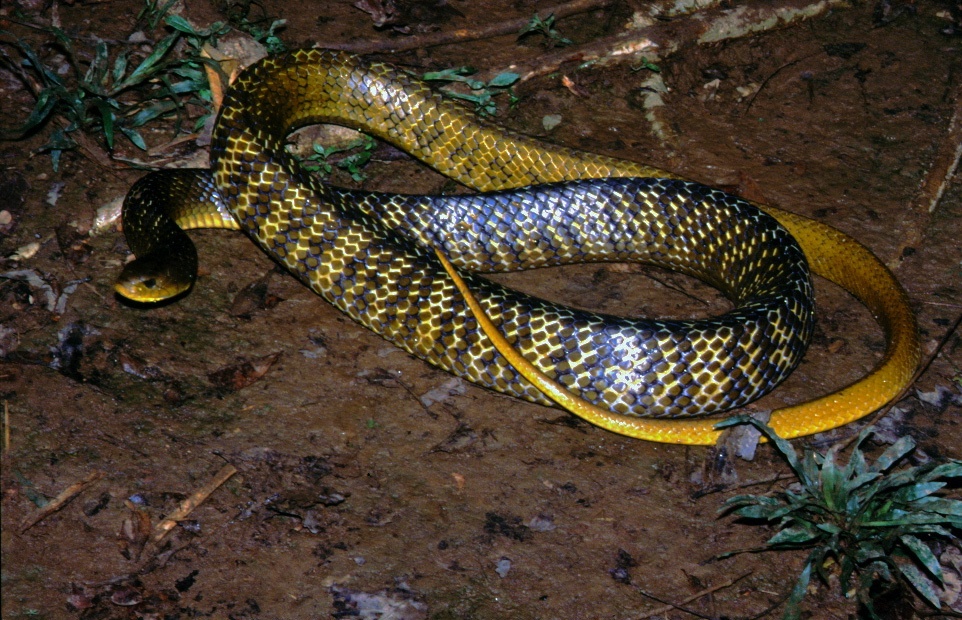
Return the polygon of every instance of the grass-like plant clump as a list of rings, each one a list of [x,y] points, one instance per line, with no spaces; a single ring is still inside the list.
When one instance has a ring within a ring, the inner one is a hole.
[[[962,501],[945,497],[942,490],[952,481],[962,478],[962,461],[930,462],[921,465],[903,466],[903,461],[916,447],[911,437],[902,437],[870,464],[860,446],[873,430],[870,426],[859,434],[847,463],[837,464],[839,445],[822,454],[806,450],[801,457],[767,425],[747,416],[738,416],[721,423],[720,427],[752,423],[771,441],[797,477],[797,483],[774,495],[738,495],[727,500],[722,510],[750,520],[775,525],[778,531],[759,551],[810,549],[804,567],[787,601],[785,618],[799,618],[801,601],[806,594],[813,571],[827,584],[831,565],[837,565],[839,583],[846,596],[856,596],[866,616],[881,619],[875,604],[883,594],[916,592],[930,607],[942,608],[936,587],[945,587],[945,576],[931,545],[940,542],[957,545],[962,523]]]
[[[564,46],[571,45],[572,41],[562,35],[555,27],[555,16],[551,13],[547,18],[543,19],[536,14],[532,18],[525,27],[523,27],[519,33],[519,39],[531,34],[539,34],[544,36],[549,46],[559,47]]]
[[[472,103],[476,112],[483,116],[494,116],[497,112],[495,97],[507,93],[509,100],[509,104],[514,105],[517,100],[510,88],[520,79],[519,74],[511,72],[503,72],[486,82],[469,77],[477,71],[472,67],[464,66],[426,73],[422,76],[424,80],[449,83],[457,83],[465,85],[471,92],[466,93],[442,88],[443,93],[447,96]]]
[[[312,154],[300,160],[301,166],[307,171],[324,176],[329,175],[335,166],[348,172],[355,182],[361,182],[366,178],[361,169],[370,161],[377,146],[376,140],[369,136],[363,135],[357,139],[345,144],[330,145],[314,144]],[[333,156],[341,154],[341,159],[334,163]]]
[[[217,69],[216,63],[200,55],[203,45],[226,33],[230,27],[218,22],[205,29],[197,29],[181,16],[166,14],[172,2],[162,5],[148,1],[136,21],[150,28],[163,21],[170,31],[153,45],[145,56],[140,57],[139,46],[128,42],[108,43],[97,38],[81,41],[56,26],[33,26],[49,39],[41,45],[54,52],[48,56],[58,60],[46,61],[31,44],[7,31],[0,31],[0,61],[20,79],[36,99],[32,112],[20,126],[2,133],[5,138],[20,139],[51,124],[55,125],[41,151],[50,153],[56,170],[62,151],[77,148],[76,132],[100,135],[109,151],[113,151],[117,135],[121,134],[140,149],[148,148],[139,128],[158,118],[176,116],[179,124],[187,118],[186,106],[196,106],[202,111],[193,118],[193,128],[200,128],[211,111],[211,96],[204,64]],[[183,40],[184,49],[174,53],[175,46]],[[66,66],[51,66],[51,62],[62,63]]]

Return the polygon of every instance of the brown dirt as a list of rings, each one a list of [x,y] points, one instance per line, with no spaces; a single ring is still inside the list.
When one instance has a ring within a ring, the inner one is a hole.
[[[314,618],[346,615],[349,590],[391,596],[399,618],[637,618],[661,605],[641,592],[674,601],[746,573],[738,582],[688,605],[708,617],[749,617],[773,605],[790,590],[805,554],[747,554],[712,562],[719,552],[760,545],[771,531],[716,516],[722,500],[738,491],[703,494],[696,475],[712,468],[709,451],[632,441],[580,423],[565,414],[457,383],[441,401],[425,406],[419,397],[450,386],[451,377],[401,352],[343,317],[284,274],[241,235],[210,230],[195,234],[204,270],[194,293],[178,303],[147,311],[122,305],[110,290],[127,250],[119,232],[84,238],[97,208],[122,195],[141,172],[106,170],[79,153],[67,153],[57,173],[46,156],[29,154],[45,137],[0,145],[0,187],[13,223],[0,232],[0,257],[39,240],[37,255],[2,267],[33,269],[58,290],[83,278],[60,317],[46,310],[42,293],[16,280],[0,280],[0,318],[6,355],[0,367],[0,397],[9,414],[10,443],[3,454],[3,616],[61,618]],[[662,63],[669,88],[663,115],[677,141],[659,144],[637,104],[640,75],[626,64],[565,71],[587,94],[575,97],[555,74],[520,86],[518,105],[499,116],[509,126],[543,136],[542,116],[561,113],[563,122],[547,139],[617,156],[646,160],[706,183],[735,189],[760,188],[770,202],[832,224],[870,246],[905,284],[918,315],[925,353],[932,353],[962,308],[962,187],[956,180],[931,216],[908,208],[945,138],[960,82],[960,39],[943,35],[945,3],[918,2],[916,11],[877,27],[871,2],[784,30],[684,52]],[[802,367],[760,407],[771,407],[824,393],[864,374],[877,361],[884,337],[865,311],[847,295],[820,281],[817,337]],[[607,311],[669,315],[692,310],[691,296],[712,299],[712,291],[677,275],[592,266],[503,277],[529,291]],[[378,36],[366,15],[344,3],[264,2],[267,13],[289,19],[285,41],[300,45]],[[538,39],[502,38],[386,57],[421,71],[466,64],[495,69],[542,53]],[[914,437],[927,455],[959,458],[962,439],[958,407],[925,405],[913,395],[902,402],[890,428]],[[136,556],[137,512],[124,505],[130,499],[155,523],[227,463],[240,471],[172,533],[172,541]],[[141,3],[119,0],[109,3],[61,3],[58,11],[68,33],[109,38],[128,34]],[[414,15],[412,23],[442,28],[474,27],[495,16],[531,15],[534,3],[456,1],[443,10]],[[446,182],[414,162],[402,160],[374,164],[363,187],[414,192],[440,191]],[[916,385],[919,391],[959,390],[961,339],[956,332]],[[23,533],[19,527],[39,495],[51,497],[96,470],[106,475],[69,504]],[[558,28],[577,42],[596,36],[628,16],[623,7],[562,20]],[[266,375],[240,390],[222,386],[212,372],[279,353]],[[824,586],[805,599],[812,618],[852,618],[854,605]],[[765,447],[753,463],[736,463],[740,482],[763,479],[787,468]],[[32,101],[4,82],[4,123],[26,116]],[[188,2],[188,14],[199,24],[222,18],[211,2]],[[266,285],[267,296],[234,311],[235,297],[253,282]],[[854,425],[797,444],[823,445],[856,432]],[[745,98],[735,89],[755,83],[761,90]],[[722,77],[713,99],[703,85]],[[63,185],[59,201],[46,202],[51,189]],[[170,137],[159,132],[148,139],[159,145]],[[34,34],[8,23],[21,37]],[[690,617],[674,610],[659,617]]]

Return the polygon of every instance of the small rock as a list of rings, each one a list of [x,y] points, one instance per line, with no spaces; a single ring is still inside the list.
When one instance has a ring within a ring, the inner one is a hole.
[[[510,559],[506,557],[501,557],[503,558],[499,559],[496,565],[496,572],[501,578],[505,578],[510,570],[512,565],[512,563]]]

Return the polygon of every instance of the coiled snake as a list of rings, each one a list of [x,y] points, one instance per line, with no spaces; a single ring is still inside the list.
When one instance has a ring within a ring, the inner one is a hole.
[[[352,318],[419,357],[478,384],[544,404],[552,402],[497,352],[433,250],[437,248],[459,268],[483,311],[519,353],[576,397],[610,412],[599,424],[626,435],[672,443],[708,444],[718,439],[713,419],[694,417],[738,407],[772,390],[800,362],[813,328],[813,300],[807,267],[850,291],[871,310],[887,334],[886,356],[868,377],[831,395],[774,412],[769,423],[785,438],[842,426],[882,406],[902,389],[918,365],[919,351],[914,317],[895,278],[864,246],[829,226],[772,207],[758,206],[648,166],[542,143],[478,119],[460,105],[439,97],[423,83],[394,68],[341,52],[301,50],[258,62],[243,73],[227,94],[214,132],[210,170],[160,171],[140,179],[125,200],[123,224],[130,248],[138,258],[124,269],[115,290],[136,301],[156,301],[188,290],[196,276],[197,254],[183,229],[203,227],[240,228],[299,279]],[[630,320],[569,309],[505,289],[473,273],[602,260],[650,262],[694,275],[717,287],[734,302],[734,310],[703,321]],[[449,197],[403,196],[345,190],[325,185],[304,173],[284,150],[286,135],[295,128],[314,123],[336,123],[359,129],[397,145],[446,175],[484,193]]]

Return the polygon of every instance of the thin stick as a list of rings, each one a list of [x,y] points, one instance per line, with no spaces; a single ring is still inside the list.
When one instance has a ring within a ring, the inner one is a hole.
[[[933,160],[932,166],[920,185],[919,195],[911,208],[931,214],[935,211],[952,177],[957,174],[962,156],[962,110],[958,106],[962,101],[962,87],[957,86],[952,97],[956,108],[945,135],[942,144]]]
[[[4,406],[4,419],[3,423],[4,427],[4,456],[8,455],[10,451],[11,439],[9,412],[8,401],[4,400],[3,404]]]
[[[157,544],[176,526],[179,521],[186,519],[189,514],[202,503],[218,488],[237,472],[236,468],[229,464],[222,467],[212,480],[196,491],[182,502],[170,515],[157,524],[151,537],[151,542]]]
[[[741,580],[752,574],[752,570],[739,576],[717,585],[699,592],[682,601],[678,604],[666,603],[664,606],[648,612],[646,614],[639,617],[641,620],[665,613],[672,610],[677,609],[698,617],[706,618],[706,616],[685,608],[683,606],[691,602],[722,589],[729,587]],[[660,602],[666,602],[640,589],[638,590],[642,595]]]
[[[770,484],[784,480],[794,479],[797,477],[793,474],[775,474],[770,477],[752,481],[749,481],[732,486],[721,486],[694,493],[692,495],[692,499],[700,499],[708,495],[721,492],[725,492],[761,485]]]
[[[505,21],[474,29],[460,29],[410,37],[403,39],[372,40],[346,43],[326,42],[324,48],[355,52],[360,54],[398,52],[476,40],[486,39],[509,34],[517,33],[531,21],[530,16]],[[550,14],[557,19],[606,7],[612,4],[614,0],[574,0],[537,11],[537,15],[546,19]]]
[[[101,471],[95,471],[82,480],[69,486],[56,497],[47,504],[36,511],[22,522],[20,530],[21,534],[51,514],[59,510],[71,500],[85,489],[105,476],[105,473]]]
[[[819,15],[835,7],[846,5],[846,0],[827,0],[823,2],[808,0],[777,0],[744,4],[733,22],[732,12],[723,5],[698,11],[696,19],[677,19],[657,22],[649,26],[618,33],[576,46],[565,47],[526,62],[514,64],[506,68],[482,71],[474,78],[486,80],[506,70],[519,74],[522,81],[558,71],[563,64],[571,62],[586,63],[601,62],[626,57],[633,60],[644,54],[651,59],[663,59],[688,47],[744,37]]]
[[[962,153],[962,111],[959,107],[962,102],[962,86],[957,85],[948,98],[956,107],[955,111],[947,126],[935,155],[931,160],[929,167],[918,187],[917,193],[898,228],[909,232],[904,237],[896,254],[896,261],[904,260],[906,249],[919,247],[932,220],[932,213],[936,210],[949,183],[958,170]]]

